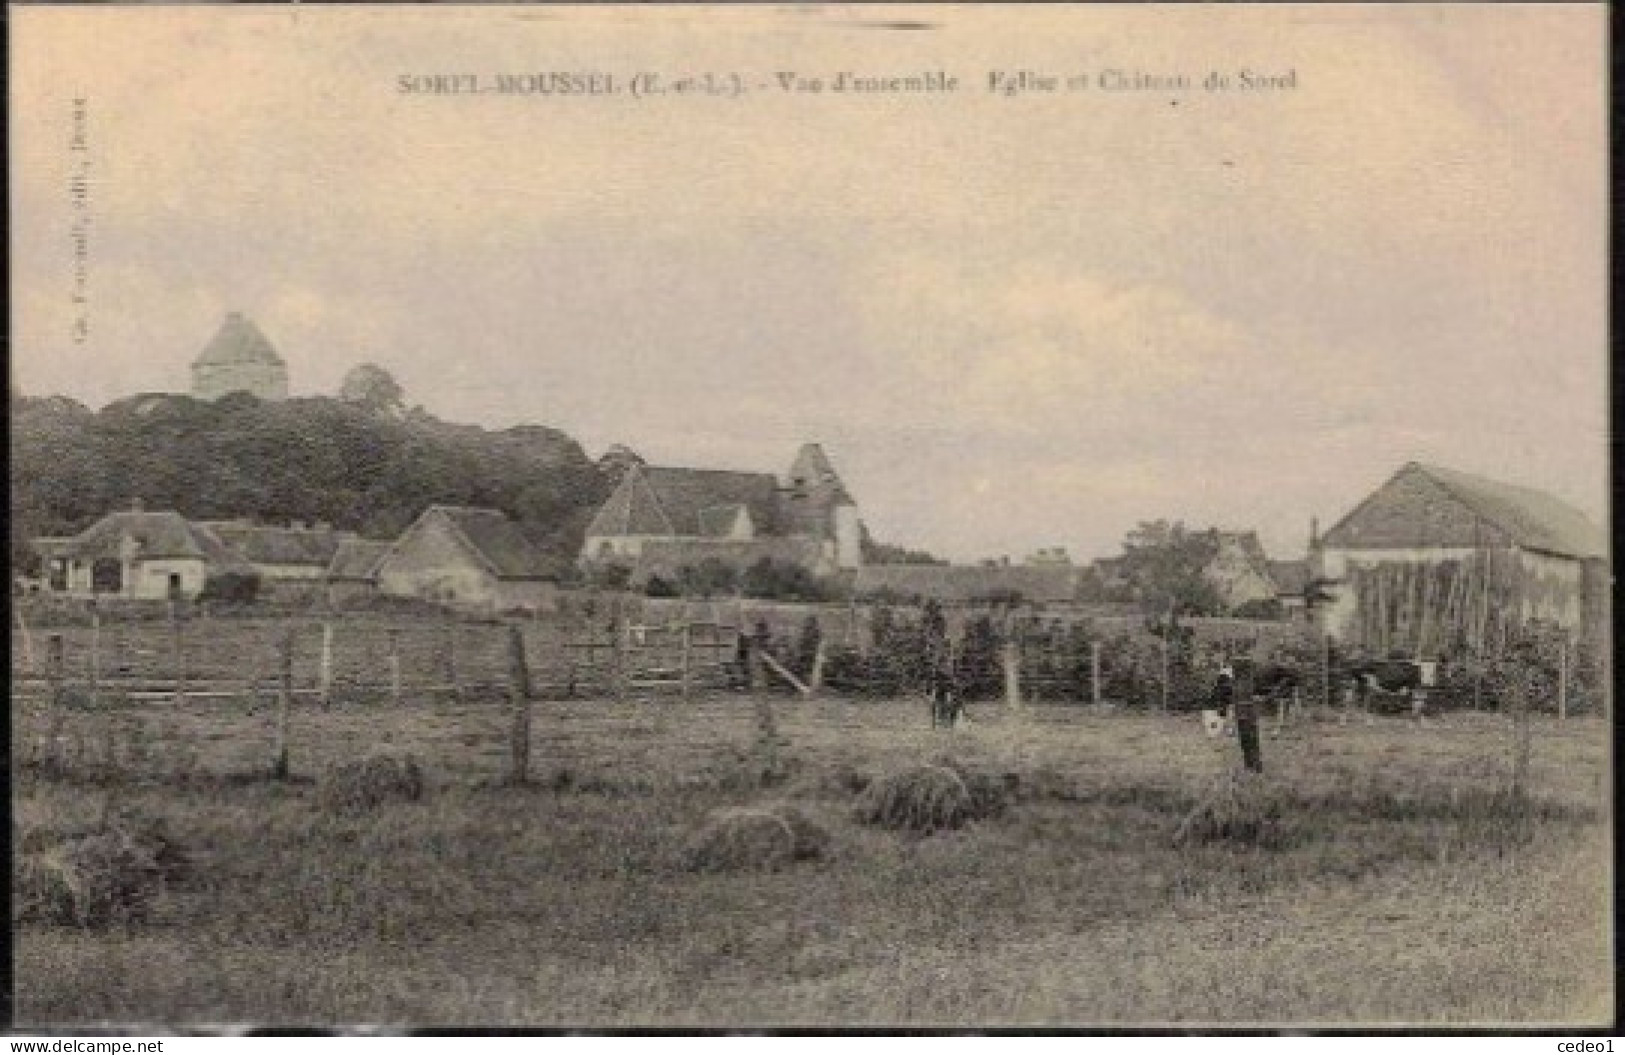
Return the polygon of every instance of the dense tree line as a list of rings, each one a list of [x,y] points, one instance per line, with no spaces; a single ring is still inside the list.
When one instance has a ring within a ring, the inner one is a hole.
[[[31,570],[36,563],[26,541],[35,536],[75,534],[112,509],[128,508],[138,498],[148,510],[171,509],[195,519],[249,517],[268,523],[321,521],[374,538],[393,538],[431,503],[493,507],[511,515],[546,552],[573,559],[592,515],[608,494],[609,484],[574,440],[556,429],[526,425],[497,431],[442,422],[421,410],[384,412],[375,402],[317,397],[266,403],[241,393],[208,403],[180,395],[144,395],[121,400],[96,412],[63,397],[28,398],[12,395],[12,490],[11,549],[14,569]]]

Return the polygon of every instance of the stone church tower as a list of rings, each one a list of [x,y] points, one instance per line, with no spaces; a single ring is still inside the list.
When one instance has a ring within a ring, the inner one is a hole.
[[[270,343],[252,322],[234,311],[227,315],[219,330],[192,364],[192,395],[199,400],[214,400],[234,392],[246,392],[266,401],[286,399],[288,394],[288,375],[286,365]]]

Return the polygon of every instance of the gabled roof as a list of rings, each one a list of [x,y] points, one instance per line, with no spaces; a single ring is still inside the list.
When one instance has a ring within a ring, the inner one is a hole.
[[[370,580],[375,579],[378,566],[392,547],[392,543],[358,538],[349,538],[342,541],[328,566],[327,575],[329,579]]]
[[[770,474],[681,468],[633,466],[594,519],[587,532],[591,536],[645,535],[702,537],[706,535],[706,512],[721,507],[744,506],[758,532],[770,534],[777,532],[777,482]]]
[[[1608,544],[1602,531],[1581,511],[1544,492],[1442,467],[1409,462],[1327,531],[1321,540],[1322,545],[1337,547],[1362,544],[1369,538],[1389,538],[1411,545],[1471,546],[1513,544],[1529,550],[1576,558],[1606,557]],[[1425,520],[1430,497],[1436,509],[1441,500],[1459,511],[1448,527]],[[1423,538],[1407,540],[1411,530],[1404,526],[1414,520]]]
[[[499,510],[450,506],[433,506],[428,509],[420,520],[437,516],[448,520],[473,553],[499,578],[519,579],[556,578],[560,572],[558,563],[548,558],[530,542],[517,525]]]
[[[174,511],[132,511],[111,512],[65,543],[53,539],[50,546],[58,553],[80,560],[122,559],[126,538],[134,545],[133,555],[139,559],[200,559],[219,570],[249,572],[252,567],[239,557],[204,525],[191,523]]]
[[[252,524],[239,521],[208,521],[201,524],[245,559],[255,564],[328,566],[346,536],[329,528],[299,528]]]
[[[254,324],[240,313],[232,312],[225,317],[220,328],[194,361],[194,365],[215,365],[253,363],[284,365],[283,361],[270,343]]]
[[[1607,555],[1607,542],[1602,532],[1584,513],[1547,493],[1437,466],[1411,463],[1416,469],[1429,476],[1486,520],[1498,526],[1522,547],[1566,556],[1595,557]]]

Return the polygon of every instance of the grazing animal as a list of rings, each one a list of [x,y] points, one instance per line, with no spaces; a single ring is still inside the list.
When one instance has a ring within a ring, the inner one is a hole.
[[[1425,703],[1426,689],[1422,666],[1416,662],[1405,660],[1387,660],[1352,665],[1347,672],[1353,695],[1364,708],[1391,712],[1409,710],[1419,715]]]

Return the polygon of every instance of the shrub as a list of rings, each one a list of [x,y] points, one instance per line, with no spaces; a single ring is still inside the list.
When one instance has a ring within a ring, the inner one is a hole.
[[[229,571],[211,575],[207,578],[198,596],[198,601],[217,601],[229,603],[251,604],[257,600],[263,582],[258,572],[240,572]]]
[[[774,870],[796,861],[821,857],[828,851],[829,834],[800,811],[787,804],[767,807],[731,808],[710,813],[683,853],[682,865],[687,870],[705,872],[751,870]]]
[[[370,812],[391,801],[418,801],[424,793],[423,775],[414,757],[409,755],[402,759],[376,755],[356,761],[342,763],[328,770],[319,786],[318,799],[323,808],[336,813],[353,814]]]
[[[99,927],[142,920],[163,888],[185,874],[186,854],[157,821],[106,820],[87,832],[65,833],[38,826],[19,828],[14,877],[14,918],[19,922],[86,927]]]
[[[650,575],[644,585],[644,592],[646,596],[656,598],[672,598],[680,596],[680,592],[676,586],[659,575]]]

